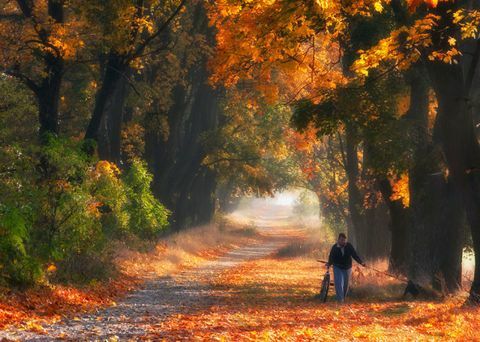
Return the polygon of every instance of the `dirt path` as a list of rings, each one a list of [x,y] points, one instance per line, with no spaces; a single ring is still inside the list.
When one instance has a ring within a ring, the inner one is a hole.
[[[153,325],[159,325],[163,321],[176,315],[185,314],[192,314],[214,305],[221,305],[222,291],[212,288],[212,282],[216,276],[228,269],[232,269],[246,262],[264,258],[276,251],[291,240],[291,236],[285,234],[285,230],[275,231],[275,217],[258,218],[259,230],[268,236],[264,242],[236,249],[217,259],[206,263],[199,267],[186,270],[174,275],[153,280],[145,284],[143,288],[132,293],[116,305],[99,311],[43,327],[44,331],[39,332],[14,330],[0,332],[0,339],[30,341],[73,340],[91,341],[120,340],[137,340],[148,334],[149,328]]]

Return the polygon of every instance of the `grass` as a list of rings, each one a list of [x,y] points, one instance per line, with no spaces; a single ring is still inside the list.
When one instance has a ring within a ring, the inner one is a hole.
[[[185,268],[190,268],[225,253],[232,248],[262,239],[261,235],[250,231],[246,233],[243,226],[231,221],[226,221],[222,230],[215,224],[194,228],[162,238],[158,243],[144,251],[133,250],[128,248],[128,243],[117,242],[113,249],[117,251],[114,257],[114,264],[118,270],[114,277],[106,279],[94,281],[88,284],[65,285],[57,284],[47,284],[23,291],[17,291],[7,288],[0,288],[0,329],[11,327],[26,329],[41,330],[40,324],[57,322],[65,316],[71,317],[106,306],[111,306],[128,292],[138,287],[148,279],[174,273]]]

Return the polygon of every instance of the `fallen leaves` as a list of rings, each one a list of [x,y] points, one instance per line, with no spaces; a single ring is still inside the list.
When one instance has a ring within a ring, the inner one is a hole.
[[[311,255],[289,257],[274,257],[250,262],[224,272],[214,279],[208,280],[212,285],[212,297],[216,303],[208,308],[191,308],[190,314],[184,314],[173,317],[153,327],[148,338],[152,340],[164,338],[175,340],[280,341],[372,340],[380,341],[389,340],[479,340],[474,333],[480,327],[479,309],[462,307],[464,297],[449,298],[442,302],[408,302],[400,301],[402,284],[383,276],[360,269],[354,270],[354,287],[348,305],[338,306],[334,301],[332,293],[326,305],[313,299],[319,288],[321,271]]]
[[[163,239],[149,252],[142,253],[130,250],[124,246],[120,246],[116,263],[120,270],[117,277],[104,282],[96,281],[86,286],[46,285],[24,291],[16,291],[6,288],[0,288],[0,329],[14,328],[34,331],[38,333],[43,333],[42,325],[61,321],[65,317],[69,317],[75,320],[79,320],[82,314],[108,306],[116,306],[116,300],[122,297],[128,292],[138,288],[146,279],[174,273],[179,270],[192,267],[208,260],[216,258],[236,246],[254,242],[263,236],[252,234],[247,236],[239,233],[243,228],[229,221],[220,234],[218,227],[213,225],[195,228],[183,233],[172,235]],[[53,273],[56,269],[53,264],[48,267]]]

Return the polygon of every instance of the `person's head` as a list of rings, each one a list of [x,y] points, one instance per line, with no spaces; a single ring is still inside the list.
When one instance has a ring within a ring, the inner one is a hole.
[[[345,246],[347,242],[347,238],[345,234],[344,233],[340,233],[338,237],[337,243],[341,246]]]

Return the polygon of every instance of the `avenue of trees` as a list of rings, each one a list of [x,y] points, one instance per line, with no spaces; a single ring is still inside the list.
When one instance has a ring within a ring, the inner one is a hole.
[[[83,278],[97,275],[108,258],[110,240],[130,238],[152,240],[168,228],[174,231],[210,222],[216,212],[231,210],[242,194],[265,196],[290,186],[308,189],[317,195],[324,224],[334,231],[346,230],[361,254],[370,259],[388,257],[391,271],[444,292],[455,292],[460,288],[462,253],[466,247],[476,252],[476,268],[469,299],[480,302],[480,216],[479,73],[480,45],[479,41],[480,3],[473,0],[367,0],[345,1],[323,0],[300,1],[274,0],[115,0],[98,2],[91,0],[4,0],[0,2],[0,242],[0,279],[8,284],[32,284],[45,278],[54,264],[57,277]]]
[[[241,89],[246,82],[253,82],[256,90],[273,103],[286,103],[292,110],[292,126],[308,137],[309,148],[297,148],[297,154],[304,158],[300,164],[313,190],[319,194],[324,216],[342,219],[359,250],[369,258],[389,253],[391,271],[406,275],[416,282],[430,285],[445,292],[454,292],[460,287],[462,252],[466,246],[471,246],[476,253],[476,266],[470,299],[477,301],[480,290],[479,228],[480,218],[478,179],[478,75],[477,68],[480,52],[478,41],[479,5],[476,1],[399,0],[327,1],[216,1],[213,19],[219,33],[217,53],[213,62],[213,81]],[[385,235],[385,218],[389,227],[389,234]]]

